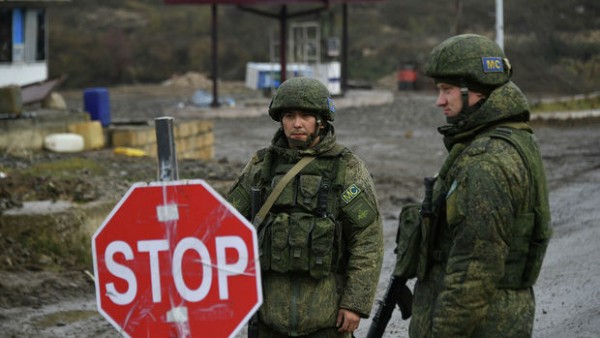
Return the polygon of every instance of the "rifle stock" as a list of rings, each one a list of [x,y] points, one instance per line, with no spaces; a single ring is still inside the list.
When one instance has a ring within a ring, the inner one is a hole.
[[[378,301],[379,306],[374,316],[366,338],[381,338],[392,315],[395,306],[398,305],[401,311],[402,319],[408,319],[412,314],[412,294],[410,290],[406,285],[406,279],[393,276],[390,281],[383,299]]]

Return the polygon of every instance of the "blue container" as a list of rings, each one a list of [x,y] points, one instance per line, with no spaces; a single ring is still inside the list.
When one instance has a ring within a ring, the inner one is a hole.
[[[83,98],[84,102],[84,110],[90,114],[92,120],[96,120],[100,122],[103,127],[110,125],[111,121],[110,106],[109,93],[106,88],[96,87],[98,88],[88,88],[84,90]]]

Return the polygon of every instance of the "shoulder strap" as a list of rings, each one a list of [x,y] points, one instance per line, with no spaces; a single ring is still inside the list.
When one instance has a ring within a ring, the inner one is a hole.
[[[316,156],[305,156],[288,171],[281,179],[267,198],[265,202],[260,209],[256,215],[253,222],[255,226],[259,226],[262,222],[266,216],[268,212],[285,187],[291,180],[295,176],[307,165],[315,159],[316,159]]]
[[[462,152],[468,145],[469,144],[461,143],[456,143],[452,148],[450,152],[446,158],[437,175],[443,179],[444,181],[445,179],[447,174],[451,167],[454,162]]]
[[[514,134],[512,130],[525,130],[524,126],[528,126],[524,123],[505,123],[499,125],[489,133],[490,137],[502,139],[513,147],[519,154],[528,172],[528,175],[531,181],[530,204],[532,207],[536,205],[536,193],[535,189],[536,185],[535,178],[539,176],[533,172],[534,167],[531,162],[532,158],[521,143],[520,137]]]

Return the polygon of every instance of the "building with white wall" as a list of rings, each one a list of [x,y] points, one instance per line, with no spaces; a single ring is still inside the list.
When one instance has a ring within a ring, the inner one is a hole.
[[[41,81],[48,80],[48,21],[47,6],[70,2],[70,0],[0,0],[0,86],[10,85],[12,84],[20,86]]]

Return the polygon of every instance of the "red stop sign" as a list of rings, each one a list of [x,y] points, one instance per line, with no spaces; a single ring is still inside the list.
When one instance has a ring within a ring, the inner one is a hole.
[[[133,185],[110,214],[92,238],[93,259],[96,279],[96,295],[99,312],[122,333],[132,337],[232,337],[243,327],[262,302],[262,297],[256,233],[254,227],[207,184],[201,180],[171,182],[139,183]]]

